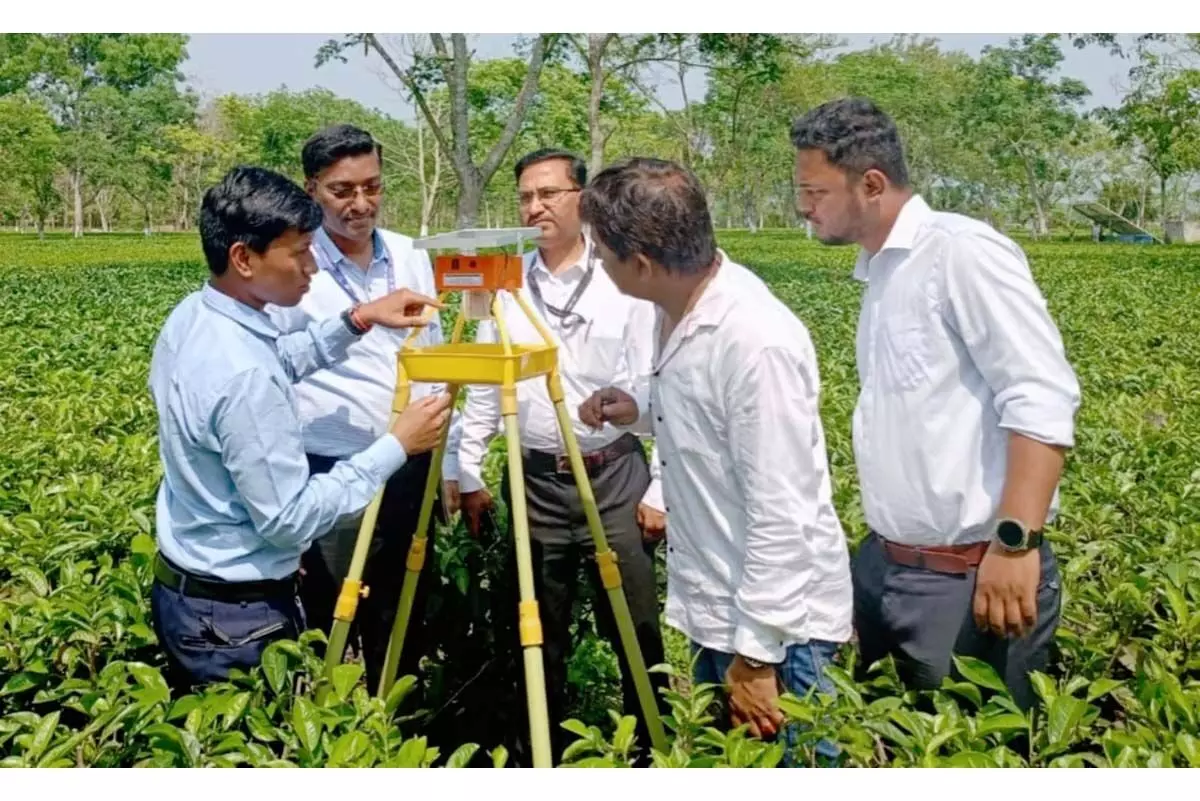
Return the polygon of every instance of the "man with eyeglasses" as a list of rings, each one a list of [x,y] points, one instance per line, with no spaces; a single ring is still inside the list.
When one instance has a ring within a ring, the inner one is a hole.
[[[319,269],[303,302],[292,308],[270,307],[277,325],[285,331],[303,329],[310,321],[325,319],[402,287],[433,297],[437,295],[428,252],[415,249],[411,238],[377,226],[383,193],[382,148],[367,131],[343,123],[320,130],[304,144],[301,155],[308,194],[321,206],[325,217],[310,246]],[[347,360],[314,373],[295,386],[310,471],[320,475],[386,430],[397,382],[395,354],[410,330],[375,328],[350,347]],[[399,599],[407,551],[414,535],[432,454],[428,452],[410,459],[387,484],[363,578],[370,591],[358,606],[351,642],[361,636],[368,687],[377,687]],[[347,573],[362,519],[362,514],[342,519],[304,555],[301,595],[310,626],[330,632],[337,595]],[[437,580],[428,564],[420,577],[399,674],[419,676],[419,661],[426,651],[422,622],[427,595]],[[436,315],[416,337],[417,345],[438,344],[444,336],[440,319]],[[413,384],[412,401],[443,391],[441,386]],[[456,476],[453,448],[449,445],[442,476]],[[427,535],[432,541],[435,527],[431,522]]]
[[[579,219],[579,194],[588,179],[583,161],[567,151],[547,149],[525,155],[515,166],[521,223],[541,230],[537,250],[525,257],[524,297],[555,337],[567,407],[573,414],[592,393],[614,382],[627,387],[649,372],[653,306],[620,294],[600,265],[599,255]],[[650,747],[632,678],[594,559],[595,550],[545,381],[533,380],[517,384],[518,416],[537,599],[544,633],[544,654],[553,750],[559,756],[565,743],[559,724],[567,710],[567,659],[571,644],[572,613],[583,569],[593,587],[593,606],[599,627],[620,657],[625,710],[639,719],[638,745]],[[608,425],[595,430],[574,419],[573,423],[608,542],[617,556],[625,593],[646,666],[665,662],[660,628],[654,550],[666,531],[660,488],[639,438]],[[471,386],[461,419],[460,504],[469,529],[476,537],[494,502],[480,471],[491,440],[499,431],[501,411],[498,387]],[[511,297],[503,309],[513,342],[540,342],[542,337]],[[476,338],[483,342],[497,342],[494,323],[482,321]],[[502,605],[513,624],[517,606],[514,588],[511,604]],[[511,490],[505,472],[500,487],[507,506]],[[666,687],[663,674],[651,674],[652,686]],[[515,625],[506,642],[519,646]]]

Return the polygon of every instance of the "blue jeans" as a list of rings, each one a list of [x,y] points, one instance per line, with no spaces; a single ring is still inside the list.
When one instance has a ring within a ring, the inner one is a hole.
[[[167,658],[166,680],[177,695],[188,693],[200,685],[227,680],[233,668],[248,672],[260,663],[263,652],[270,642],[280,639],[297,639],[305,627],[304,616],[297,597],[239,602],[225,602],[186,596],[155,580],[151,592],[151,607],[154,629]]]
[[[804,644],[794,644],[787,649],[784,661],[779,668],[780,677],[785,687],[800,699],[806,696],[814,685],[823,693],[831,696],[836,694],[836,688],[825,673],[825,668],[832,663],[839,647],[838,643],[820,640],[812,640]],[[696,658],[693,680],[696,684],[709,683],[724,686],[725,675],[733,660],[734,654],[703,647],[693,642],[691,646],[692,655]],[[787,767],[795,767],[792,752],[798,740],[798,724],[791,724],[784,729],[785,740],[788,750],[782,764]],[[821,740],[817,747],[817,755],[835,761],[840,753],[836,746],[826,740]]]

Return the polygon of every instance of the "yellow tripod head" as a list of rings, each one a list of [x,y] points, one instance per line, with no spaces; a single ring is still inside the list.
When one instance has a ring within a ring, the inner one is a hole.
[[[418,347],[411,344],[418,330],[411,331],[398,353],[398,374],[410,381],[426,383],[511,385],[519,381],[551,372],[556,363],[556,348],[552,336],[518,292],[523,285],[523,244],[541,234],[537,227],[493,229],[464,229],[414,240],[414,248],[443,251],[433,259],[435,287],[442,302],[452,293],[462,293],[452,338],[446,344]],[[513,297],[543,338],[544,344],[515,344],[511,342],[501,309],[501,292]],[[500,340],[498,344],[461,342],[463,327],[468,319],[476,321],[490,319],[496,323]],[[504,248],[514,246],[514,252],[479,254],[479,249]]]

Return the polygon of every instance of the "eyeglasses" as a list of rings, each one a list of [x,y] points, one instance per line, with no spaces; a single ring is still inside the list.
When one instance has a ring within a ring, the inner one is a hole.
[[[377,198],[383,193],[383,186],[382,182],[371,182],[361,185],[357,185],[340,183],[323,186],[335,199],[344,200],[354,197],[360,188],[367,198]]]
[[[519,204],[523,207],[530,205],[535,197],[544,204],[555,202],[562,194],[582,191],[578,188],[568,188],[547,187],[540,188],[532,192],[520,192],[518,195]]]

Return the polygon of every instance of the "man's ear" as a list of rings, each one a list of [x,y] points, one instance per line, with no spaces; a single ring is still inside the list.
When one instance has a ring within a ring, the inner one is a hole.
[[[880,198],[886,190],[888,185],[888,181],[885,175],[880,171],[876,169],[869,169],[863,174],[862,181],[863,190],[867,198],[871,200],[876,200]]]
[[[243,279],[248,280],[252,278],[253,272],[253,267],[251,263],[251,252],[243,242],[235,242],[231,247],[229,251],[229,264],[227,269],[233,270]]]
[[[641,253],[636,253],[634,256],[634,262],[637,276],[641,281],[649,280],[653,275],[654,266],[652,261],[648,257]]]
[[[314,178],[308,178],[305,182],[304,187],[307,194],[311,197],[315,195],[316,186],[316,182]]]

